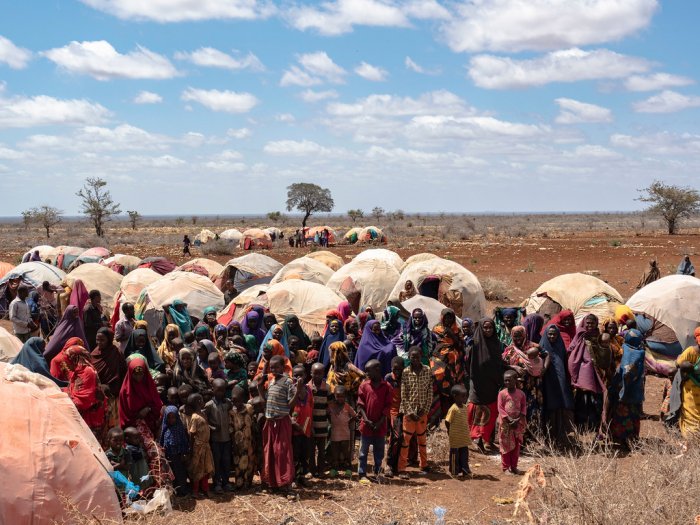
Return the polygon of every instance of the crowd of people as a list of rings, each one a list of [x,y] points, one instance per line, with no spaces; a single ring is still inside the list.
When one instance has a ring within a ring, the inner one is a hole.
[[[163,325],[154,327],[137,318],[132,303],[122,304],[121,319],[112,326],[103,309],[99,291],[72,294],[55,327],[45,331],[31,316],[26,287],[20,286],[11,310],[16,333],[25,343],[14,361],[58,384],[70,397],[114,467],[145,491],[168,485],[180,496],[208,497],[212,484],[214,493],[250,489],[257,474],[263,486],[286,492],[303,487],[309,478],[357,477],[362,485],[379,476],[406,478],[430,472],[430,462],[448,461],[451,476],[470,477],[469,447],[473,445],[481,454],[500,454],[503,472],[517,474],[521,448],[531,439],[544,439],[556,448],[572,447],[576,430],[595,433],[596,438],[628,448],[639,436],[645,381],[644,337],[629,309],[620,305],[612,318],[600,319],[589,313],[577,325],[572,311],[564,310],[549,320],[538,314],[525,315],[521,308],[497,308],[492,318],[458,320],[453,310],[445,307],[434,327],[418,307],[406,318],[399,307],[390,304],[379,316],[368,306],[355,313],[347,300],[327,313],[324,330],[307,334],[295,314],[280,320],[257,304],[247,308],[241,320],[219,325],[215,307],[205,309],[200,319],[190,315],[186,304],[176,300],[165,308]],[[694,345],[678,356],[679,374],[675,387],[680,401],[680,430],[686,438],[700,431],[700,350]],[[428,458],[427,435],[442,425],[448,430],[449,458]],[[411,283],[403,295],[416,294]]]

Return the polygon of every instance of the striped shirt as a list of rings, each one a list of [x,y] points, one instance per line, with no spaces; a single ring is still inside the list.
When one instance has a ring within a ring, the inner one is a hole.
[[[445,418],[445,422],[449,423],[449,430],[448,432],[450,448],[462,448],[471,445],[470,430],[468,424],[467,408],[465,404],[461,409],[455,402],[450,408]]]
[[[312,390],[314,400],[313,419],[313,438],[324,438],[328,437],[329,430],[328,401],[330,395],[330,391],[327,384],[324,380],[320,387],[316,387],[311,380],[308,384]]]
[[[422,413],[422,415],[427,415],[432,403],[432,390],[433,380],[430,368],[426,365],[422,365],[421,370],[417,373],[409,366],[403,371],[401,383],[401,398],[400,413],[405,415]]]
[[[265,412],[265,417],[269,419],[280,419],[290,415],[290,410],[289,403],[294,397],[296,390],[295,384],[289,376],[284,374],[279,379],[275,378],[269,384],[267,395],[267,400]]]

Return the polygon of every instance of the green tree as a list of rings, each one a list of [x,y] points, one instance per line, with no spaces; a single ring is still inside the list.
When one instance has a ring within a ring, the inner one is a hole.
[[[127,211],[127,212],[132,230],[136,230],[137,228],[138,222],[141,218],[140,212],[136,211]]]
[[[92,223],[98,237],[104,237],[104,232],[105,223],[111,220],[112,216],[117,215],[121,212],[119,204],[114,202],[109,191],[105,189],[107,182],[99,177],[88,177],[82,189],[78,191],[76,195],[82,199],[82,213],[87,216]]]
[[[347,212],[348,217],[353,221],[353,224],[358,219],[364,218],[364,214],[363,210],[359,209],[352,209]]]
[[[50,233],[52,228],[60,223],[62,219],[61,215],[63,212],[57,208],[46,205],[42,205],[22,213],[23,217],[28,214],[32,221],[39,223],[45,230],[47,239],[50,239]]]
[[[661,216],[666,223],[668,234],[671,235],[675,234],[680,222],[685,219],[700,211],[700,194],[696,189],[666,184],[660,181],[655,181],[646,188],[638,190],[642,194],[637,200],[650,204],[648,212]]]
[[[302,228],[305,228],[309,218],[313,213],[320,212],[331,212],[334,206],[334,202],[330,190],[311,183],[294,183],[288,187],[286,207],[289,212],[295,209],[303,213]]]
[[[381,219],[385,214],[385,210],[380,207],[376,207],[372,209],[372,214],[375,218],[377,220]]]
[[[267,213],[267,217],[270,221],[275,222],[279,222],[282,218],[282,213],[278,211],[273,211],[275,212],[271,212]]]

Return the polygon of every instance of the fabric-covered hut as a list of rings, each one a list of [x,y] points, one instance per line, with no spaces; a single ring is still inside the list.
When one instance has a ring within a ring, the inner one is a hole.
[[[235,288],[240,292],[256,284],[268,284],[274,275],[282,268],[282,264],[270,257],[259,253],[251,253],[229,260],[225,265],[217,280],[217,283],[221,289],[224,283],[229,280],[233,280]]]
[[[23,263],[14,268],[0,279],[0,318],[6,315],[11,301],[13,297],[9,292],[8,287],[11,280],[16,283],[16,279],[30,288],[30,292],[36,290],[41,287],[43,282],[48,281],[51,285],[58,286],[61,284],[66,275],[64,271],[45,262],[33,262]]]
[[[298,279],[325,285],[334,273],[332,269],[327,266],[322,262],[309,257],[302,257],[288,263],[277,272],[270,282],[270,284],[274,284],[291,279]]]
[[[66,275],[64,282],[68,287],[73,288],[75,280],[81,280],[88,291],[95,290],[100,290],[102,297],[102,303],[107,309],[111,310],[114,306],[115,299],[119,291],[123,277],[107,267],[96,263],[86,263],[79,266],[74,270]]]
[[[356,259],[345,265],[335,272],[328,282],[326,286],[336,293],[346,298],[351,304],[353,311],[358,312],[361,306],[371,306],[376,313],[381,312],[386,306],[392,290],[400,275],[395,265],[381,259],[371,259]]]
[[[23,344],[16,336],[1,326],[0,327],[0,362],[8,362],[16,356],[22,348]]]
[[[400,256],[397,253],[387,249],[381,248],[375,248],[371,249],[366,249],[355,256],[354,261],[373,260],[381,260],[393,265],[400,272],[404,264],[404,263]]]
[[[199,273],[211,279],[215,279],[220,275],[224,268],[225,267],[216,261],[206,258],[195,258],[178,267],[175,271],[181,271]],[[204,269],[204,273],[202,273],[200,269]]]
[[[110,257],[102,261],[102,264],[122,275],[125,275],[138,268],[142,261],[140,258],[135,256],[122,254],[117,254],[112,257]]]
[[[335,272],[342,266],[343,266],[344,262],[342,258],[334,253],[329,251],[319,250],[321,251],[313,251],[308,253],[305,257],[311,258],[322,262],[332,270]]]
[[[261,229],[253,228],[254,229],[249,229],[243,232],[242,236],[239,242],[241,248],[245,250],[252,250],[256,248],[268,249],[272,248],[272,241],[269,233]]]

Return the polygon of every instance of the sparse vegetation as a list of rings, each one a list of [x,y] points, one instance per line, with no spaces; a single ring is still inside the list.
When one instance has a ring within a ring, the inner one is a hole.
[[[508,294],[510,287],[506,281],[492,277],[481,278],[480,280],[484,293],[486,299],[490,301],[503,301],[508,300]]]
[[[46,205],[43,205],[36,208],[23,212],[23,219],[28,216],[28,221],[38,223],[45,231],[47,240],[50,238],[51,229],[62,221],[62,211],[54,207]]]
[[[352,209],[347,212],[348,217],[351,219],[354,224],[358,218],[364,218],[364,214],[363,210],[359,209]]]
[[[667,184],[660,181],[655,181],[649,187],[638,190],[642,194],[637,200],[651,204],[647,211],[662,217],[666,224],[669,236],[675,234],[681,221],[690,217],[700,211],[700,192],[692,188],[676,186]]]
[[[94,226],[97,237],[103,237],[105,232],[104,229],[106,222],[110,221],[112,217],[120,213],[119,204],[114,202],[109,191],[105,189],[107,185],[106,181],[98,177],[88,177],[85,182],[83,188],[78,191],[76,195],[82,199],[82,213],[87,216]]]
[[[127,211],[128,217],[129,215],[129,220],[132,230],[136,230],[138,225],[139,220],[141,219],[141,214],[137,211]]]
[[[311,183],[294,183],[288,187],[286,206],[288,211],[297,210],[303,213],[302,228],[305,228],[309,218],[313,213],[322,212],[331,212],[334,206],[334,202],[330,190]]]

